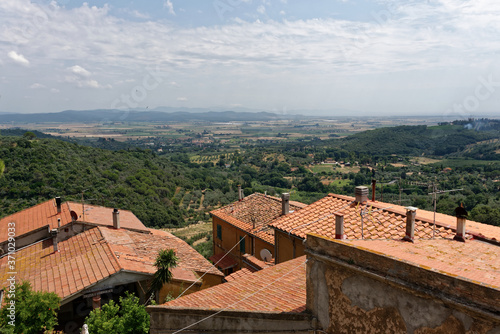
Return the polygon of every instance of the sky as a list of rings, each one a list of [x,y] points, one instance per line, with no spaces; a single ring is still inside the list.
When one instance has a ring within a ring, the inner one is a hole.
[[[500,116],[500,4],[497,0],[359,0],[142,0],[90,0],[86,2],[74,0],[0,0],[0,112],[30,113],[93,109],[153,109],[161,106],[174,107],[267,111],[285,114],[348,115],[352,116],[431,115],[456,118],[488,116]]]

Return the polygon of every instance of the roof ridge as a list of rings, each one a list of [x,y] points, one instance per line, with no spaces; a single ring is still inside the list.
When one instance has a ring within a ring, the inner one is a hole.
[[[106,239],[105,235],[102,233],[101,229],[105,228],[109,228],[108,227],[100,226],[96,226],[96,227],[99,231],[102,237],[104,242],[108,248],[112,255],[114,260],[117,265],[119,269],[119,270],[116,271],[124,270],[124,269],[114,251],[111,246],[110,242]]]

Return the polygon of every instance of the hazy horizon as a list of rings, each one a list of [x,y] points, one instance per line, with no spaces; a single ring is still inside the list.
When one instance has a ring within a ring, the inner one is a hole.
[[[500,3],[491,0],[469,1],[450,0],[410,1],[381,0],[377,1],[319,0],[313,3],[289,0],[145,1],[131,4],[113,0],[65,0],[55,1],[3,0],[0,4],[0,16],[5,28],[0,31],[0,112],[39,113],[79,110],[126,108],[150,110],[161,106],[226,110],[241,109],[287,114],[310,112],[316,116],[391,116],[441,116],[445,118],[462,118],[500,115],[500,68],[497,60],[500,49]]]

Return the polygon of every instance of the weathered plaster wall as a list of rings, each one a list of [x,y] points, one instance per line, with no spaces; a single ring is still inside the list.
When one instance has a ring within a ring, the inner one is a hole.
[[[275,229],[275,241],[277,252],[277,256],[276,263],[282,263],[295,258],[305,255],[305,248],[302,240],[292,235],[291,236],[284,232]]]
[[[489,307],[482,309],[469,300],[462,298],[455,298],[452,294],[446,295],[438,294],[428,288],[429,281],[424,287],[403,281],[399,282],[389,271],[384,274],[374,272],[361,264],[376,263],[374,254],[365,252],[364,257],[365,263],[349,249],[327,240],[320,240],[315,237],[308,236],[308,250],[307,279],[308,291],[307,308],[316,318],[327,333],[407,333],[422,334],[441,333],[500,334],[500,314],[491,311]],[[490,291],[493,303],[498,291]],[[400,266],[396,272],[407,275]],[[359,262],[352,260],[353,255]],[[398,266],[394,262],[393,269]],[[482,295],[478,294],[483,303]],[[343,256],[348,261],[342,261]],[[452,285],[448,291],[453,291]],[[460,287],[459,283],[454,287]]]
[[[310,333],[311,325],[311,317],[306,314],[294,314],[264,313],[240,311],[225,311],[215,314],[216,312],[212,310],[203,310],[176,308],[169,308],[161,306],[148,306],[147,310],[151,318],[150,334],[169,334],[181,329],[187,328],[183,333],[209,333],[213,334],[226,333],[258,333],[262,334],[271,333],[276,334],[283,333],[292,333],[303,334]],[[199,321],[203,319],[207,319],[201,322]]]

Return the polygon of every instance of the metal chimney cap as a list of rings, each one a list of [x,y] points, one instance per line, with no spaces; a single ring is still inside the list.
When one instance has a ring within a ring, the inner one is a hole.
[[[414,212],[418,210],[418,208],[411,206],[409,206],[404,208],[408,211],[412,211]]]

